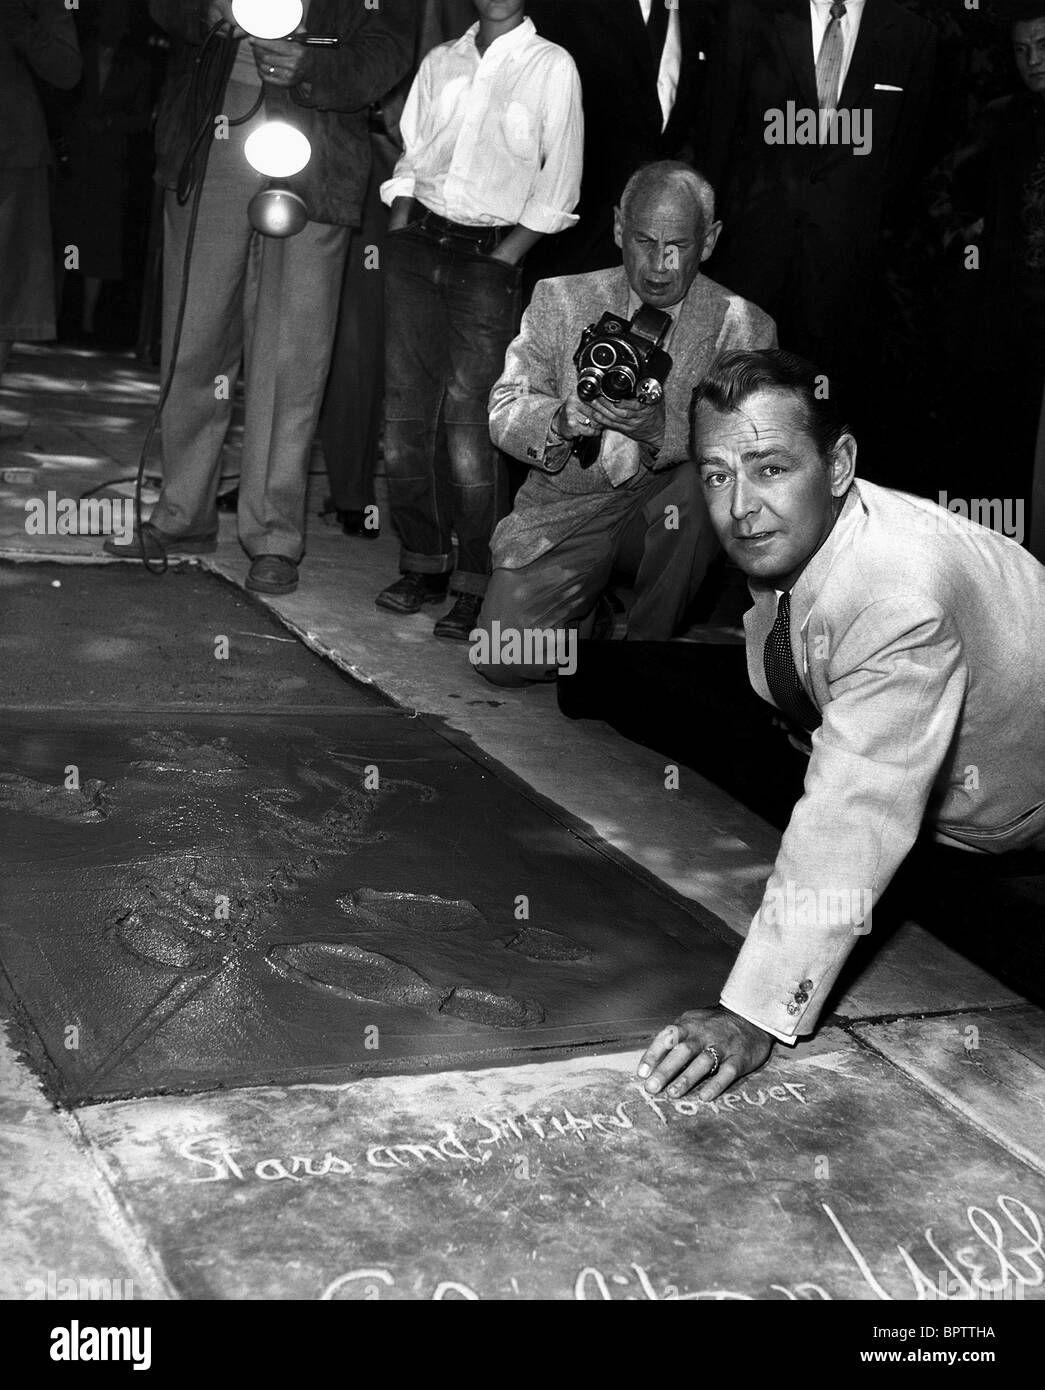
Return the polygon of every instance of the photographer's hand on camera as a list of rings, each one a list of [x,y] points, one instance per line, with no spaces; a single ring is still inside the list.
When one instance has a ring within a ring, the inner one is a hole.
[[[603,426],[595,421],[592,409],[592,403],[584,402],[575,394],[571,394],[562,404],[552,420],[552,429],[561,439],[572,439],[583,436],[594,437],[602,433]]]
[[[614,402],[601,395],[584,406],[585,414],[589,415],[593,424],[601,429],[612,429],[640,443],[646,444],[656,451],[663,447],[666,425],[666,419],[664,399],[652,404],[644,405],[635,400]]]

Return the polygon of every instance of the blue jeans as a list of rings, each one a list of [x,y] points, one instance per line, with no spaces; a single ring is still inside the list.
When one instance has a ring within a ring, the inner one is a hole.
[[[488,256],[507,229],[474,229],[474,234],[458,234],[424,218],[389,236],[385,253],[386,337],[385,460],[393,524],[401,541],[400,568],[405,572],[451,575],[450,588],[459,592],[483,595],[490,569],[489,541],[507,506],[507,473],[503,458],[490,440],[487,402],[490,390],[501,373],[507,346],[515,335],[518,318],[521,271]],[[457,536],[456,567],[451,533]]]

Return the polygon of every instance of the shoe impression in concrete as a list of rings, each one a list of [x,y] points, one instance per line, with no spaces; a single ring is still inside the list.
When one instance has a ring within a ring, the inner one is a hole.
[[[65,595],[48,595],[49,573],[42,566],[28,576],[3,641],[16,664],[0,788],[0,818],[11,863],[9,926],[0,929],[0,953],[28,1028],[28,1051],[55,1097],[69,1103],[112,1097],[500,1061],[537,1050],[641,1042],[668,1012],[715,999],[733,954],[721,923],[638,876],[563,825],[490,763],[329,668],[212,576],[170,573],[161,582],[107,567],[64,574]],[[62,672],[57,688],[30,637],[44,625],[47,603],[61,616]],[[110,612],[106,647],[95,649],[90,613]],[[71,1010],[84,1022],[78,1048],[62,1046]],[[165,669],[163,653],[189,652]],[[274,692],[288,707],[272,713]]]

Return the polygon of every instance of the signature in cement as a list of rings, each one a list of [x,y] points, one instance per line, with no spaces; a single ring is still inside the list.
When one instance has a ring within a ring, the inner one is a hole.
[[[972,1243],[959,1247],[950,1258],[935,1240],[931,1226],[924,1230],[924,1240],[949,1276],[950,1280],[931,1279],[900,1243],[896,1246],[913,1286],[916,1300],[936,1299],[964,1301],[1000,1296],[1006,1289],[1019,1289],[1018,1298],[1025,1288],[1041,1287],[1045,1279],[1045,1254],[1042,1223],[1035,1210],[1018,1198],[999,1194],[995,1204],[1010,1228],[1008,1232],[997,1217],[983,1207],[972,1205],[966,1209],[966,1220],[979,1245]],[[857,1244],[830,1206],[823,1202],[822,1207],[869,1289],[879,1300],[894,1301],[894,1296],[885,1289]],[[1010,1246],[1014,1233],[1025,1243]]]
[[[953,1278],[931,1281],[902,1245],[897,1246],[915,1289],[915,1300],[969,1301],[992,1297],[1021,1298],[1026,1288],[1040,1287],[1045,1279],[1042,1224],[1035,1210],[1019,1199],[1000,1194],[995,1202],[1010,1231],[987,1209],[973,1205],[966,1209],[967,1222],[979,1245],[964,1245],[948,1256],[934,1239],[932,1228],[925,1228],[925,1241]],[[579,1301],[755,1301],[758,1295],[722,1288],[681,1289],[677,1283],[661,1280],[639,1263],[631,1263],[626,1274],[585,1265],[572,1282],[572,1297]],[[385,1267],[351,1269],[329,1282],[320,1295],[320,1301],[351,1299],[377,1300],[396,1287],[396,1276]],[[892,1301],[894,1297],[883,1287],[845,1226],[826,1203],[820,1205],[867,1285],[877,1298]],[[770,1291],[789,1301],[832,1301],[832,1295],[819,1283],[804,1281],[793,1284],[770,1284]],[[484,1295],[460,1280],[444,1280],[435,1285],[430,1300],[439,1302],[453,1297],[478,1302]],[[525,1296],[517,1277],[511,1276],[508,1290],[500,1290],[492,1297]],[[1013,1233],[1024,1243],[1015,1244]]]

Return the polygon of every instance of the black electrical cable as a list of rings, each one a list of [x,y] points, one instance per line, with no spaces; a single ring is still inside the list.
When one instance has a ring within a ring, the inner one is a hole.
[[[176,194],[179,205],[184,206],[191,196],[192,204],[187,233],[179,303],[170,341],[169,362],[155,409],[140,453],[134,491],[135,523],[141,547],[141,561],[148,572],[158,576],[167,573],[168,560],[165,552],[157,569],[148,556],[143,530],[141,496],[148,454],[172,385],[186,310],[189,273],[203,187],[214,134],[214,124],[235,60],[237,45],[231,38],[231,31],[222,20],[210,29],[195,61],[189,99],[195,132],[178,175]],[[242,116],[229,122],[230,126],[240,125],[251,118],[261,106],[264,96],[263,88],[252,108]]]

